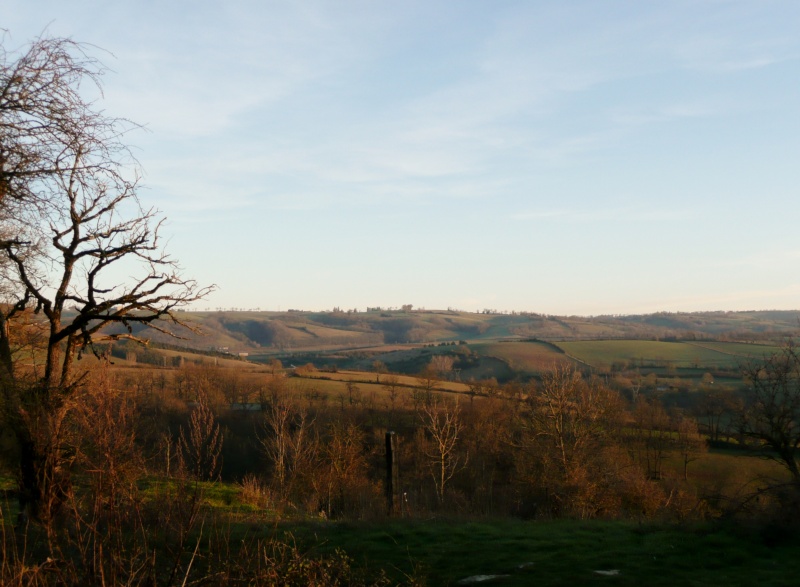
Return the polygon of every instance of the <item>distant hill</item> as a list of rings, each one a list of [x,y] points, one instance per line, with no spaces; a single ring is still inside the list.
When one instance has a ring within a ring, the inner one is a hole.
[[[800,330],[800,311],[703,312],[693,313],[662,313],[643,315],[579,317],[552,316],[539,314],[472,313],[453,311],[413,310],[408,311],[373,310],[365,312],[301,312],[182,312],[178,316],[194,329],[180,329],[181,341],[141,326],[135,333],[154,341],[201,350],[263,355],[301,351],[326,351],[375,347],[384,345],[467,340],[472,342],[502,340],[566,341],[612,339],[669,340],[711,340],[775,342]]]

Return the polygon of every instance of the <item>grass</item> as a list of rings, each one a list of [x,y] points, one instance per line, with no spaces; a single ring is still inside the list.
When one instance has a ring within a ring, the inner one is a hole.
[[[430,587],[454,585],[465,578],[477,575],[507,575],[491,583],[508,587],[535,585],[539,587],[580,585],[651,586],[693,585],[698,587],[768,585],[775,587],[796,585],[800,570],[800,557],[796,556],[800,540],[797,536],[781,535],[776,543],[774,535],[718,523],[679,525],[622,521],[579,521],[464,520],[442,519],[359,522],[303,521],[279,522],[268,515],[207,525],[206,533],[219,532],[232,549],[228,556],[237,556],[237,546],[255,539],[279,538],[313,557],[329,555],[341,548],[359,567],[375,573],[382,568],[397,583],[414,577]],[[595,571],[619,571],[617,576],[600,575]]]
[[[630,522],[578,521],[529,522],[508,520],[490,521],[396,521],[388,523],[336,523],[295,525],[292,531],[299,539],[315,544],[318,551],[328,552],[343,547],[355,560],[371,565],[381,565],[397,578],[422,570],[431,586],[456,584],[460,580],[473,575],[508,574],[496,584],[507,586],[528,585],[546,586],[611,584],[616,585],[695,585],[700,586],[795,585],[800,571],[800,558],[796,557],[797,540],[767,547],[759,535],[751,535],[723,526],[682,527],[666,525],[642,525]],[[596,570],[618,570],[620,575],[611,577],[595,574]]]
[[[242,488],[238,484],[219,482],[198,482],[197,489],[200,499],[200,504],[204,510],[221,514],[246,514],[256,512],[266,512],[244,501],[242,495]],[[166,495],[177,492],[177,484],[175,480],[153,477],[149,477],[139,481],[139,487],[145,500],[156,501],[163,500]],[[195,489],[194,482],[189,481],[188,492],[192,493]]]
[[[703,586],[796,585],[800,570],[800,558],[795,555],[800,544],[799,536],[775,535],[719,523],[677,525],[668,523],[592,520],[525,521],[512,519],[435,518],[354,522],[300,519],[280,522],[275,511],[249,509],[241,502],[239,486],[223,483],[203,484],[204,508],[214,513],[235,554],[236,545],[250,539],[279,537],[313,556],[331,554],[342,548],[358,566],[374,571],[383,568],[395,581],[424,577],[428,587],[452,585],[473,575],[508,575],[495,583],[502,586],[641,585],[661,586],[684,585]],[[144,493],[154,500],[167,488],[166,482],[150,479]],[[597,571],[620,571],[616,576],[597,575]]]
[[[17,488],[17,484],[16,480],[12,477],[7,475],[0,474],[0,492],[5,492],[13,490]]]
[[[687,474],[688,487],[705,496],[718,496],[720,501],[711,505],[712,510],[717,507],[730,507],[738,500],[771,482],[789,482],[789,476],[785,468],[776,461],[766,459],[737,449],[719,449],[715,448],[696,456],[696,460],[691,461],[688,465]],[[677,480],[682,478],[684,465],[681,455],[671,452],[663,463],[663,471],[666,478]]]
[[[333,391],[345,392],[347,382],[357,383],[361,392],[375,391],[384,396],[387,392],[384,386],[387,381],[387,375],[381,375],[381,383],[376,383],[376,374],[362,371],[348,371],[342,370],[334,373],[317,371],[308,373],[296,379],[315,382],[312,384],[320,386],[320,382],[326,382],[325,391]],[[448,381],[436,381],[435,390],[439,391],[466,392],[469,388],[466,384]],[[413,376],[395,375],[398,385],[409,388],[421,386],[420,378]]]
[[[503,342],[501,343],[482,343],[470,345],[470,349],[482,356],[494,357],[507,363],[512,370],[529,374],[550,370],[554,365],[572,362],[569,358],[548,343],[532,342]]]
[[[706,348],[726,354],[738,357],[740,359],[754,358],[758,359],[764,356],[773,354],[780,351],[780,347],[772,345],[755,344],[732,342],[707,342],[688,343],[694,346]]]
[[[704,344],[700,345],[684,342],[669,342],[634,340],[606,340],[602,341],[580,341],[555,343],[567,354],[594,367],[609,366],[616,362],[626,362],[633,366],[661,366],[672,365],[678,368],[696,368],[701,367],[709,369],[726,368],[736,368],[741,360],[742,347],[753,346],[753,354],[761,353],[765,347],[758,345],[737,345],[735,355],[730,351]]]

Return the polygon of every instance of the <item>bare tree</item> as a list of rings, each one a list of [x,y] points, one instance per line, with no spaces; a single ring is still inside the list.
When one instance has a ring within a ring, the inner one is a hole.
[[[144,325],[173,334],[180,321],[173,311],[206,295],[211,290],[181,276],[177,263],[162,250],[159,232],[162,222],[156,210],[142,206],[137,196],[139,177],[137,165],[122,137],[135,126],[125,120],[110,117],[84,96],[91,85],[101,94],[99,82],[105,68],[87,53],[86,47],[70,40],[41,37],[19,52],[8,52],[0,45],[0,248],[2,287],[0,305],[0,363],[6,418],[19,443],[22,462],[21,495],[40,502],[42,479],[51,478],[64,463],[53,457],[61,451],[55,432],[69,415],[67,400],[81,380],[74,360],[95,341],[103,329],[118,323],[124,330],[109,335],[137,338],[134,327]],[[30,310],[42,317],[46,330],[42,371],[25,384],[15,370],[13,335],[16,320]]]
[[[190,415],[188,430],[181,429],[178,444],[180,460],[186,472],[190,474],[192,478],[198,481],[217,480],[222,466],[221,454],[223,439],[223,435],[215,416],[208,404],[205,395],[201,394],[198,403]]]
[[[452,374],[455,358],[451,355],[434,355],[430,361],[430,369],[436,373],[442,379],[449,379],[451,372]]]
[[[523,450],[519,451],[518,473],[529,488],[539,492],[536,503],[545,503],[555,514],[565,509],[584,517],[592,517],[614,507],[616,465],[612,453],[621,424],[622,398],[596,378],[586,380],[573,366],[555,365],[552,370],[543,374],[541,383],[527,393],[527,409],[520,410],[521,435],[513,441]]]
[[[700,434],[697,421],[695,419],[684,414],[680,414],[677,418],[676,431],[676,444],[683,462],[683,472],[684,480],[688,480],[688,464],[701,458],[707,451],[707,444],[705,438]]]
[[[703,394],[695,407],[695,414],[711,441],[719,441],[722,436],[728,416],[733,414],[736,403],[732,390],[718,389],[711,391],[702,391]]]
[[[45,316],[50,329],[43,381],[51,388],[69,384],[76,353],[91,343],[93,335],[113,321],[129,327],[137,322],[164,329],[157,320],[176,321],[173,311],[182,305],[197,300],[210,290],[181,277],[176,262],[162,251],[159,232],[162,221],[155,210],[142,207],[137,197],[138,177],[137,165],[121,138],[135,126],[122,119],[108,117],[82,94],[88,81],[97,87],[104,70],[100,62],[86,54],[85,47],[68,39],[39,38],[20,54],[10,54],[0,47],[0,241],[6,276],[2,335],[8,332],[8,317],[30,306]],[[139,276],[122,285],[116,268],[134,272]],[[65,319],[67,309],[76,311],[75,318]]]
[[[320,504],[328,517],[351,513],[359,507],[361,502],[379,494],[367,476],[368,466],[367,456],[364,450],[366,443],[365,433],[357,424],[340,421],[330,423],[327,441],[321,448],[322,461],[317,467],[312,477],[312,484],[320,498]]]
[[[656,397],[650,399],[641,397],[634,408],[634,425],[628,432],[631,437],[630,445],[638,460],[646,471],[648,478],[653,479],[661,479],[663,471],[663,464],[671,452],[676,446],[675,424],[661,404],[660,400]]]
[[[528,414],[530,433],[546,441],[563,476],[568,476],[573,469],[584,465],[602,443],[616,432],[615,428],[621,408],[619,396],[595,380],[587,382],[578,371],[571,367],[555,366],[551,371],[543,374],[541,385],[529,397],[530,409]]]
[[[383,389],[387,392],[389,400],[389,420],[388,424],[390,428],[394,426],[395,420],[395,416],[400,390],[401,389],[399,378],[395,375],[390,374],[384,377],[383,385]]]
[[[743,367],[743,374],[749,386],[746,392],[745,401],[739,415],[739,427],[745,435],[760,442],[765,449],[764,456],[780,463],[789,473],[794,484],[800,485],[800,354],[794,344],[786,344],[780,351],[759,362],[753,362]]]
[[[420,405],[424,402],[427,406],[433,402],[433,392],[439,380],[436,371],[428,364],[420,373],[417,379],[417,386],[412,391],[412,397],[415,409],[419,410]]]
[[[305,409],[298,407],[289,395],[284,393],[276,393],[272,397],[264,414],[263,431],[259,438],[259,443],[262,451],[273,464],[273,479],[283,500],[290,497],[294,482],[303,472],[303,467],[310,467],[317,450],[317,440],[313,433],[314,421]]]
[[[350,405],[356,405],[361,403],[361,390],[359,386],[353,381],[347,381],[346,384],[346,388],[348,399]]]
[[[443,400],[424,404],[419,413],[420,419],[430,441],[425,452],[430,462],[432,474],[440,504],[444,506],[446,488],[447,484],[457,472],[465,466],[467,459],[466,455],[460,455],[457,449],[463,426],[459,404],[449,405]]]
[[[631,400],[634,405],[637,403],[638,397],[644,383],[642,375],[637,368],[634,375],[631,380],[631,385],[630,389],[631,393]]]
[[[372,364],[373,371],[376,373],[376,383],[380,384],[380,378],[381,374],[388,372],[388,368],[384,362],[379,360],[375,360]]]

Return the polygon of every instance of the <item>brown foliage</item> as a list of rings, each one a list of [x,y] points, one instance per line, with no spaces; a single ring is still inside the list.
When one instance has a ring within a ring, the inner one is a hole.
[[[322,458],[312,479],[312,483],[318,496],[320,508],[327,517],[339,517],[350,514],[361,514],[371,511],[376,512],[383,511],[383,505],[380,499],[381,492],[379,486],[368,478],[369,464],[365,450],[366,436],[363,430],[355,423],[338,420],[329,425],[327,437],[321,449]]]

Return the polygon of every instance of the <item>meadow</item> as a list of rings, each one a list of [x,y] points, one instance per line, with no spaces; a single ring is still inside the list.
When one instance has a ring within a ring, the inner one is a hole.
[[[482,357],[491,357],[503,361],[511,371],[524,377],[550,370],[555,366],[568,364],[572,362],[569,358],[553,344],[541,342],[523,342],[509,341],[507,342],[491,342],[470,344],[469,348]]]
[[[571,341],[553,343],[570,356],[590,367],[597,369],[608,368],[614,365],[637,368],[669,367],[683,369],[729,370],[738,368],[743,361],[752,358],[760,358],[775,351],[778,347],[740,343],[679,341],[671,342],[640,340],[605,340],[601,341]]]

